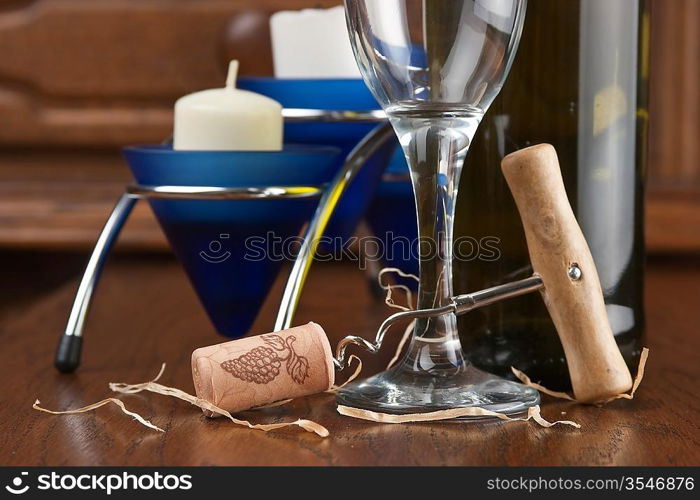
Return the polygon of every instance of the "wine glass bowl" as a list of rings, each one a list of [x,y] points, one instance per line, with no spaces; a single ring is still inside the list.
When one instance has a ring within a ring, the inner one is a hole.
[[[454,294],[452,285],[453,223],[460,173],[471,142],[483,115],[501,88],[515,56],[525,14],[526,0],[345,0],[346,15],[351,43],[364,80],[387,114],[395,130],[409,165],[418,218],[420,273],[417,308],[425,309],[447,305]],[[454,314],[416,319],[412,337],[404,357],[395,367],[362,381],[347,385],[337,393],[340,404],[391,413],[421,412],[461,407],[477,407],[509,414],[518,413],[540,402],[537,390],[479,371],[465,359],[460,343]]]
[[[514,58],[524,19],[526,0],[346,0],[346,11],[351,43],[362,74],[369,88],[387,112],[404,107],[410,108],[423,105],[448,110],[456,108],[483,114],[500,90]]]

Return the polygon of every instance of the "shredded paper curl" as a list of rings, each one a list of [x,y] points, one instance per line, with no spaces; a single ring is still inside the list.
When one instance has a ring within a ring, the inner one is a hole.
[[[630,392],[617,395],[602,401],[594,403],[601,405],[619,399],[633,399],[636,392],[643,378],[646,364],[648,357],[649,349],[644,347],[641,353],[636,376]],[[511,367],[512,372],[524,385],[529,386],[543,393],[556,398],[568,400],[574,402],[579,402],[572,396],[564,392],[553,391],[537,383],[531,381],[530,377],[518,369]]]
[[[166,366],[164,362],[158,375],[150,381],[137,384],[115,383],[109,383],[109,388],[114,392],[125,394],[133,394],[145,391],[177,398],[205,410],[222,415],[234,423],[252,429],[266,432],[290,426],[297,426],[308,432],[312,432],[322,437],[326,437],[330,434],[325,427],[315,422],[305,419],[298,419],[294,421],[268,424],[254,424],[246,420],[237,419],[230,413],[205,400],[198,398],[179,389],[162,385],[157,382],[164,372]],[[113,398],[108,398],[98,402],[81,408],[62,411],[56,411],[48,410],[39,406],[39,399],[34,403],[33,408],[44,412],[58,415],[82,413],[95,410],[100,407],[113,402],[126,414],[131,416],[144,426],[160,432],[166,431],[156,426],[136,413],[127,409],[121,400]]]
[[[507,421],[526,421],[531,419],[543,427],[551,427],[558,424],[572,426],[576,428],[582,427],[577,423],[565,420],[561,421],[549,422],[541,416],[539,404],[529,408],[526,417],[510,417],[502,413],[492,411],[477,407],[451,409],[420,413],[398,414],[388,414],[339,405],[337,411],[342,415],[360,419],[383,423],[396,424],[414,422],[423,422],[447,420],[468,417],[493,417]]]

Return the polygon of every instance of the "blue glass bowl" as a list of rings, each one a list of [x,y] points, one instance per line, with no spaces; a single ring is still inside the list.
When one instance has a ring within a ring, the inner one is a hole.
[[[379,105],[361,79],[281,79],[258,77],[242,77],[238,79],[237,87],[265,95],[278,101],[286,108],[365,111],[380,109]],[[325,233],[326,237],[334,238],[339,244],[332,245],[326,244],[321,245],[322,251],[339,250],[353,234],[359,221],[365,213],[385,169],[399,142],[395,140],[390,142],[372,157],[360,172],[341,199]],[[340,148],[341,152],[336,165],[336,170],[340,169],[346,156],[377,123],[303,123],[285,123],[284,132],[286,141],[297,143],[326,144]]]
[[[212,322],[220,333],[229,337],[241,337],[250,329],[284,261],[284,241],[296,237],[315,209],[318,200],[307,199],[285,200],[153,200],[150,204],[174,251],[184,268]],[[137,182],[146,185],[219,186],[226,187],[315,186],[329,182],[334,175],[340,150],[325,146],[290,146],[278,152],[233,152],[175,151],[169,146],[138,146],[125,148],[123,152]]]

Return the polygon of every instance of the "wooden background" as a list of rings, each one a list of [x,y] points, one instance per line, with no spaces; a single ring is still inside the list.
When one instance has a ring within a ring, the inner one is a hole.
[[[126,143],[157,142],[171,134],[173,100],[185,93],[221,85],[229,56],[256,53],[265,56],[242,59],[242,74],[269,74],[271,65],[265,19],[270,11],[341,4],[335,0],[0,0],[0,248],[89,249],[109,210],[129,176],[117,149]],[[649,0],[652,12],[651,81],[651,133],[647,222],[648,247],[653,253],[700,253],[700,0]],[[149,213],[141,206],[131,219],[121,241],[132,248],[163,248],[164,242]]]

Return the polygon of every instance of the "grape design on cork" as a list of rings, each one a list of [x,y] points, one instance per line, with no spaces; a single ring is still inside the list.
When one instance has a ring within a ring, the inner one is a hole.
[[[270,334],[260,336],[265,344],[254,348],[238,357],[222,362],[221,367],[235,377],[245,381],[260,384],[266,384],[274,380],[280,373],[282,362],[286,362],[286,371],[295,383],[302,384],[309,375],[310,366],[307,358],[296,353],[292,344],[296,341],[296,337],[291,335],[284,339],[280,335]]]

